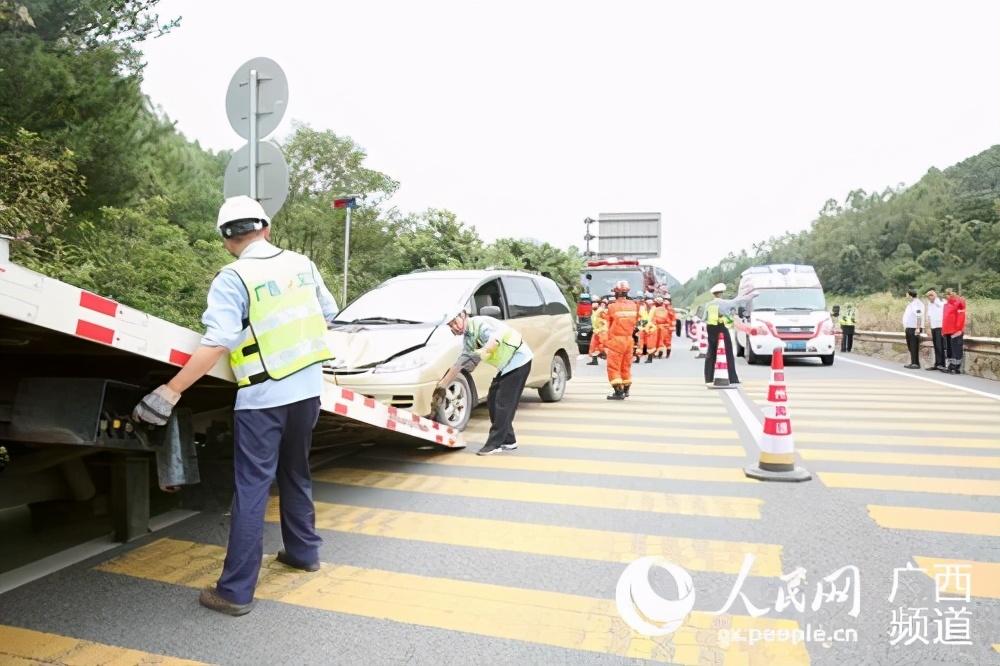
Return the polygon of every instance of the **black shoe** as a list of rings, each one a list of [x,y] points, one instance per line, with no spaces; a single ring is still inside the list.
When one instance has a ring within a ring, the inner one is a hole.
[[[608,400],[625,400],[625,395],[622,389],[618,388],[615,388],[613,393],[605,397]]]
[[[508,451],[517,450],[519,445],[515,442],[512,443],[506,443],[501,446],[501,450]]]
[[[320,570],[321,565],[319,561],[311,563],[305,563],[291,558],[284,549],[277,551],[276,560],[281,563],[293,568],[308,572],[315,572]]]
[[[199,598],[199,603],[203,606],[217,612],[233,616],[241,616],[250,612],[253,608],[255,604],[253,600],[246,604],[237,604],[229,601],[220,596],[213,585],[203,589]]]
[[[920,369],[920,366],[917,364],[911,364],[913,363],[902,366],[907,369]]]
[[[648,357],[647,355],[646,363],[649,364],[653,363],[653,357],[654,356],[650,355]]]
[[[671,353],[672,349],[668,349],[665,353],[665,358],[670,358]]]
[[[936,366],[932,366],[924,368],[927,371],[936,371],[940,369]]]
[[[599,365],[597,358],[598,357],[591,357],[591,359],[589,363],[586,364],[588,365],[595,366]]]
[[[625,398],[628,398],[630,394],[630,385],[623,387],[622,391]]]
[[[484,445],[477,453],[477,455],[485,456],[486,455],[491,455],[499,453],[503,450],[502,446],[488,445]]]

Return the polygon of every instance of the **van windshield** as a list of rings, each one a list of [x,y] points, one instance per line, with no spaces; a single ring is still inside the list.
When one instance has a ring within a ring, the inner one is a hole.
[[[644,283],[644,277],[642,271],[637,268],[630,270],[586,270],[582,275],[582,283],[587,290],[589,284],[589,292],[594,298],[612,295],[614,284],[620,280],[628,280],[630,287],[630,296],[635,297],[641,296]],[[587,281],[587,275],[591,275],[591,279]]]
[[[363,320],[367,323],[380,323],[378,320],[396,320],[381,323],[440,323],[447,313],[454,314],[465,302],[474,283],[467,279],[455,278],[397,279],[365,293],[338,314],[337,321],[347,323]]]
[[[819,288],[779,288],[775,289],[760,289],[757,296],[752,303],[752,309],[756,311],[769,310],[786,310],[819,311],[825,310],[825,301],[823,290]]]

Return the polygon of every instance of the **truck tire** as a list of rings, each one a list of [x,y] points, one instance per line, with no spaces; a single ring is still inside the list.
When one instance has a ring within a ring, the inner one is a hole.
[[[831,353],[832,354],[822,356],[820,357],[823,365],[826,366],[832,366],[834,362],[835,354]]]
[[[563,358],[559,353],[553,356],[550,367],[550,381],[538,390],[538,394],[543,402],[557,402],[562,400],[565,391],[568,374],[566,364]]]
[[[734,336],[735,354],[736,357],[744,357],[746,353],[746,348],[741,345],[739,341],[737,336]]]
[[[758,355],[748,346],[745,351],[746,358],[748,365],[756,365],[762,361],[762,357]]]

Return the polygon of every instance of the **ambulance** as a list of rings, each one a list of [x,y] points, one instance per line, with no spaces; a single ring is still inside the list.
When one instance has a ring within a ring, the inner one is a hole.
[[[740,308],[735,334],[735,347],[738,356],[744,356],[749,364],[767,363],[775,347],[783,346],[785,357],[819,357],[823,365],[833,365],[835,353],[834,324],[826,307],[824,291],[813,266],[793,264],[775,264],[750,267],[742,273],[738,291],[741,297],[755,291],[759,294],[747,308]]]

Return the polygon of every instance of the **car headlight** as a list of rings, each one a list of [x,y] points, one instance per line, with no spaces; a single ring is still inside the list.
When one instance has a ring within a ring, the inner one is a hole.
[[[433,355],[440,351],[436,349],[427,347],[411,352],[395,358],[385,363],[378,365],[373,369],[373,373],[377,374],[386,373],[396,373],[410,371],[427,365],[430,361]]]

